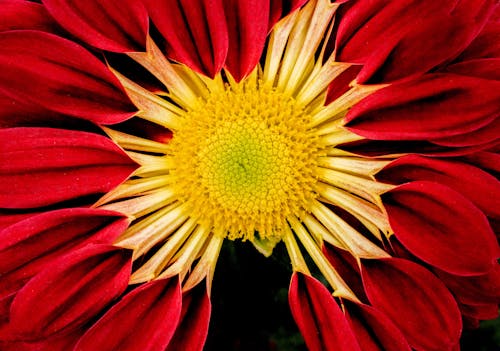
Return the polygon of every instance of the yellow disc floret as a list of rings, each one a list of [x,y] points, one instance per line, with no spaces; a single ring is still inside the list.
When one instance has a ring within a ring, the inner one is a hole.
[[[171,172],[174,190],[180,200],[188,204],[192,216],[205,226],[231,239],[239,238],[251,239],[257,232],[260,238],[280,237],[289,215],[301,216],[308,209],[308,205],[316,196],[315,188],[317,160],[321,149],[318,138],[308,127],[311,118],[292,98],[269,87],[257,84],[241,83],[236,86],[227,86],[226,90],[213,92],[206,98],[200,99],[196,107],[185,114],[181,129],[176,131],[170,145],[170,156],[174,168]]]

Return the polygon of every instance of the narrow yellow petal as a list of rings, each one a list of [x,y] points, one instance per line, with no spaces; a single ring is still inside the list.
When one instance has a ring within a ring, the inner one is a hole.
[[[128,53],[129,56],[148,70],[168,88],[171,95],[181,101],[186,105],[194,104],[198,98],[196,94],[189,86],[179,75],[175,69],[173,64],[166,58],[150,36],[147,36],[146,47],[146,52],[140,52]]]
[[[207,283],[210,288],[212,281],[216,263],[218,258],[221,247],[224,240],[223,236],[217,235],[213,235],[209,241],[200,259],[193,270],[189,275],[186,282],[183,287],[183,291],[186,291],[192,288],[202,281],[203,279],[207,278]]]
[[[152,153],[165,153],[169,150],[167,144],[162,143],[139,137],[113,130],[109,128],[101,126],[105,133],[116,143],[126,150],[139,151],[147,152]]]
[[[347,285],[342,278],[326,258],[321,250],[301,223],[295,218],[290,218],[289,221],[295,233],[316,265],[330,285],[334,291],[335,296],[346,298],[352,301],[359,301],[355,295]]]
[[[135,284],[145,282],[155,278],[160,274],[161,270],[166,267],[175,254],[188,238],[191,234],[196,226],[196,221],[190,217],[178,230],[176,230],[164,245],[144,264],[133,273],[131,277],[130,284]]]
[[[179,114],[183,112],[177,107],[160,97],[150,92],[146,89],[135,83],[111,68],[109,69],[113,72],[125,89],[126,93],[139,110],[136,116],[173,130],[178,129],[181,124]]]

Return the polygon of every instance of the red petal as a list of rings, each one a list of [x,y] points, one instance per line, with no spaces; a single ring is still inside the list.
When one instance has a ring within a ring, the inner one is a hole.
[[[427,158],[415,155],[409,155],[398,159],[387,166],[377,174],[377,179],[386,182],[397,184],[420,180],[431,181],[445,185],[460,193],[465,196],[488,215],[500,217],[500,181],[491,175],[473,166],[461,162]]]
[[[346,283],[360,300],[367,301],[363,287],[360,272],[360,270],[355,258],[348,252],[328,245],[323,245],[323,252],[328,260]]]
[[[471,317],[463,316],[463,319],[464,329],[468,330],[475,329],[479,328],[480,325],[479,320]],[[458,351],[460,351],[460,348],[458,348]],[[455,351],[454,349],[453,351]]]
[[[118,130],[132,135],[155,141],[166,144],[170,142],[173,137],[172,131],[164,127],[152,122],[147,121],[138,117],[134,117],[116,126]]]
[[[0,297],[13,293],[21,287],[26,281],[49,265],[56,259],[71,251],[82,247],[90,243],[111,243],[127,228],[128,220],[120,214],[114,212],[95,209],[74,208],[52,211],[32,216],[19,222],[7,227],[0,232],[0,274],[2,278],[0,282]]]
[[[337,99],[349,90],[352,89],[350,85],[359,73],[362,67],[361,65],[352,65],[344,71],[337,77],[334,79],[328,87],[327,95],[325,105],[329,104]]]
[[[184,64],[196,71],[212,77],[221,70],[226,58],[228,47],[228,35],[226,21],[224,14],[223,0],[205,0],[197,1],[195,5],[191,0],[145,0],[151,17],[167,42],[167,53],[171,58]]]
[[[444,62],[457,56],[472,41],[482,28],[491,14],[495,1],[491,0],[484,1],[466,0],[458,2],[450,0],[437,3],[408,0],[394,2],[380,1],[353,1],[340,21],[337,42],[339,60],[346,62],[364,63],[364,67],[358,78],[358,82],[374,82],[391,81],[426,72]]]
[[[500,65],[500,58],[486,58],[482,59],[478,59],[461,62],[448,66],[443,71],[480,78],[496,80],[500,80],[500,73],[498,69]]]
[[[480,320],[488,320],[495,319],[499,316],[498,307],[498,303],[492,303],[488,304],[474,305],[469,305],[459,304],[459,307],[462,314],[470,318],[476,318]]]
[[[394,84],[367,97],[351,109],[345,119],[350,130],[355,133],[371,139],[382,140],[421,140],[442,138],[462,134],[476,130],[489,124],[497,117],[500,112],[498,101],[500,101],[500,82],[450,74],[431,74],[409,82]]]
[[[8,210],[0,210],[0,231],[11,225],[21,221],[30,217],[37,214],[37,212],[21,212],[19,213],[14,211]]]
[[[500,133],[500,118],[496,118],[489,124],[483,127],[468,133],[444,138],[436,139],[432,140],[432,143],[449,147],[466,147],[470,146],[483,145],[489,143],[494,143],[498,141]]]
[[[262,55],[268,31],[268,26],[270,19],[270,0],[256,0],[238,1],[226,0],[224,3],[229,39],[229,47],[225,66],[236,80],[239,81],[251,72],[258,63]]]
[[[165,351],[187,350],[192,351],[201,351],[205,343],[207,337],[211,311],[210,299],[205,285],[201,284],[196,288],[188,292],[183,294],[182,303],[182,312],[180,322],[171,341]]]
[[[499,19],[500,11],[500,6],[497,5],[492,16],[490,18],[488,22],[479,34],[460,56],[457,61],[461,62],[471,60],[483,58],[500,58],[500,42],[499,38],[500,28],[500,23]]]
[[[50,110],[89,120],[98,123],[111,124],[126,120],[136,113],[137,109],[131,103],[117,79],[104,64],[82,47],[70,41],[48,33],[36,31],[11,31],[0,33],[0,45],[3,49],[0,53],[0,66],[9,68],[0,71],[0,91],[15,101],[26,101],[38,104]]]
[[[5,351],[65,351],[72,350],[78,340],[82,336],[82,332],[79,328],[74,332],[62,334],[56,334],[45,339],[40,341],[32,342],[23,342],[17,341],[0,343],[0,350]]]
[[[270,9],[269,24],[268,26],[270,31],[275,23],[282,18],[286,16],[292,12],[296,10],[307,2],[307,0],[270,0]]]
[[[406,260],[394,258],[389,259],[369,260],[363,260],[362,274],[366,292],[371,304],[390,318],[398,327],[409,342],[410,346],[418,350],[433,351],[448,350],[458,342],[461,332],[461,316],[455,301],[444,285],[432,274],[421,266]]]
[[[131,272],[131,251],[106,245],[91,245],[62,257],[31,279],[17,294],[12,304],[10,322],[14,332],[24,336],[28,339],[36,339],[43,338],[67,328],[73,328],[82,325],[95,316],[109,303],[120,295],[127,287]]]
[[[95,130],[95,125],[82,119],[72,117],[45,109],[39,105],[27,102],[20,102],[5,96],[0,96],[0,129],[25,126],[38,126],[58,128],[62,128],[80,130]]]
[[[117,52],[128,52],[144,50],[148,26],[148,17],[145,9],[141,1],[129,0],[114,1],[110,0],[43,0],[44,5],[54,18],[67,30],[72,34],[86,42],[100,49]]]
[[[500,267],[497,263],[487,274],[469,277],[456,276],[436,269],[436,273],[439,277],[456,297],[459,302],[472,305],[489,303],[500,304]]]
[[[500,154],[493,152],[484,151],[482,152],[478,152],[471,155],[465,156],[465,160],[486,170],[491,173],[498,175],[500,175]]]
[[[8,331],[8,327],[7,324],[9,320],[10,307],[15,296],[15,292],[11,294],[6,296],[2,296],[0,299],[0,340],[3,340],[5,335],[5,331],[9,332]],[[11,338],[6,338],[9,339]]]
[[[388,155],[417,154],[425,156],[444,157],[462,156],[489,149],[495,143],[483,145],[477,145],[469,147],[451,148],[437,145],[428,141],[415,141],[411,140],[397,141],[389,140],[385,141],[365,139],[358,142],[343,145],[338,147],[344,150],[359,155],[363,155],[371,157]]]
[[[128,294],[108,311],[93,327],[88,330],[75,347],[74,351],[119,351],[164,351],[178,326],[181,310],[181,288],[178,280],[156,280],[140,286]]]
[[[20,0],[0,0],[0,7],[3,9],[0,13],[0,32],[11,30],[26,29],[30,29],[49,32],[53,32],[57,31],[57,26],[44,7],[40,4],[34,3],[30,1]]]
[[[357,339],[363,351],[411,351],[410,347],[401,332],[388,317],[376,309],[368,305],[360,304],[355,304],[346,302],[346,315],[355,333]]]
[[[320,282],[313,278],[304,274],[295,272],[292,277],[289,294],[289,301],[292,314],[296,322],[309,350],[314,351],[352,351],[361,350],[355,338],[354,334],[342,312],[333,297],[328,291]]]
[[[43,206],[87,195],[106,192],[120,184],[134,171],[137,166],[124,152],[109,139],[96,134],[58,129],[42,128],[14,128],[0,130],[0,152],[0,207],[9,208],[26,208]]]
[[[447,272],[459,275],[477,275],[487,273],[495,264],[498,251],[498,245],[495,237],[484,214],[468,200],[460,194],[446,186],[437,183],[425,181],[417,181],[402,185],[383,195],[383,201],[388,214],[390,224],[400,242],[412,253],[424,261]]]

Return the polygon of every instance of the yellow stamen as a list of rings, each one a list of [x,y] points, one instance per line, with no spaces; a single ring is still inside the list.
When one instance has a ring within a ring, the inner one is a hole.
[[[314,186],[316,182],[315,173],[317,159],[321,153],[321,146],[314,131],[308,129],[310,118],[305,110],[290,97],[251,79],[240,84],[229,87],[224,92],[213,92],[207,100],[202,99],[196,108],[187,112],[182,125],[175,134],[170,144],[171,164],[175,165],[171,172],[173,179],[172,187],[181,200],[188,204],[190,212],[197,213],[206,226],[216,228],[225,228],[224,236],[233,239],[239,238],[251,239],[257,231],[261,238],[278,237],[283,235],[282,228],[286,226],[286,217],[290,215],[300,215],[315,196]]]

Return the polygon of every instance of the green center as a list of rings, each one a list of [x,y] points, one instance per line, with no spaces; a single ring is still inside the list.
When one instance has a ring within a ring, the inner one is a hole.
[[[206,185],[210,188],[212,193],[216,193],[223,198],[222,202],[231,207],[238,206],[242,203],[261,201],[268,199],[272,201],[272,197],[279,196],[280,187],[286,186],[286,178],[281,174],[280,169],[286,169],[287,165],[282,162],[288,152],[283,146],[279,135],[274,135],[268,131],[247,130],[243,127],[239,128],[237,126],[225,131],[221,130],[206,141],[210,151],[200,163],[209,171],[202,177]]]

